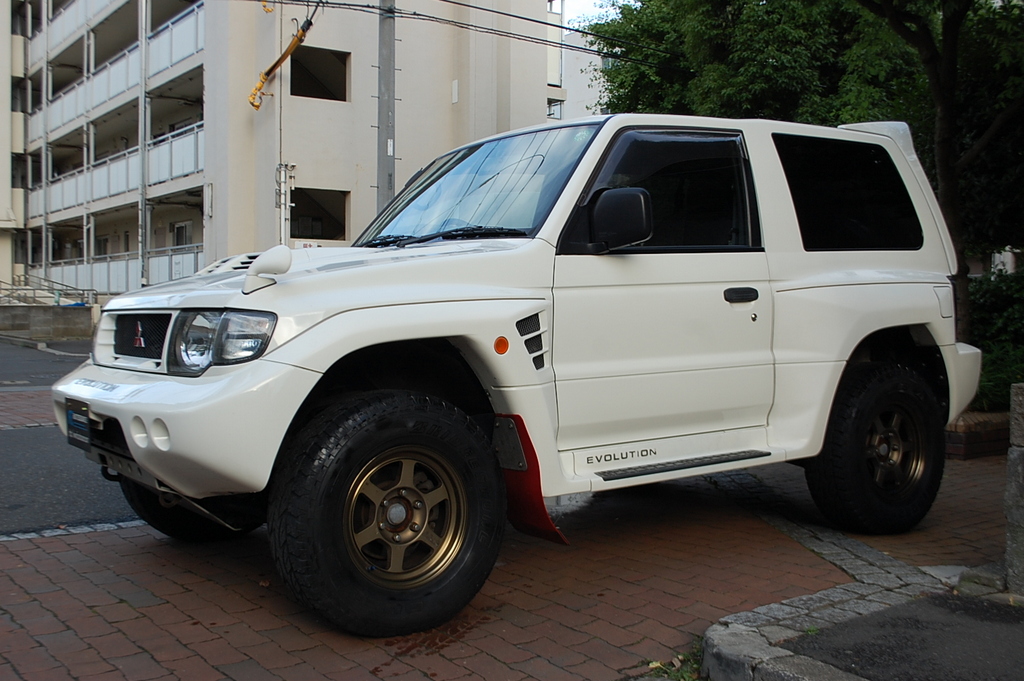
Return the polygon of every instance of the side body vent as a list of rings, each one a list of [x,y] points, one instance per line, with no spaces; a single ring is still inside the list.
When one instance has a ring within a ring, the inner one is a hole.
[[[538,371],[544,368],[546,345],[539,312],[520,320],[516,324],[517,331],[524,340],[524,345],[533,362],[534,366]]]

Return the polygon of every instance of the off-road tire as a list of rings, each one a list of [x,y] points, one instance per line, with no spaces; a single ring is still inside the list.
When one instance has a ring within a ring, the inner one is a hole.
[[[927,382],[916,372],[899,364],[871,364],[850,366],[841,380],[829,419],[823,452],[805,465],[805,475],[813,499],[825,517],[844,530],[868,534],[895,534],[910,530],[924,518],[937,495],[944,469],[943,420],[939,404]]]
[[[387,390],[347,398],[316,415],[281,452],[271,484],[268,524],[271,548],[278,571],[297,599],[321,613],[342,629],[363,636],[394,636],[430,628],[449,620],[470,602],[485,582],[497,558],[505,525],[505,492],[502,474],[484,433],[465,413],[440,399],[406,391]]]
[[[164,506],[156,492],[144,486],[122,477],[120,483],[123,495],[131,508],[137,513],[139,517],[161,533],[182,541],[193,543],[220,541],[234,539],[244,536],[260,526],[263,522],[250,522],[235,530],[220,524],[178,505]]]

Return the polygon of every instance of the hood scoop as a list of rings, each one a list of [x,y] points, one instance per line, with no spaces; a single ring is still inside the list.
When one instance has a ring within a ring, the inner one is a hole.
[[[268,275],[284,274],[289,270],[292,264],[292,252],[290,248],[284,245],[278,245],[266,251],[260,255],[249,265],[242,289],[242,294],[249,294],[276,283],[275,279]]]

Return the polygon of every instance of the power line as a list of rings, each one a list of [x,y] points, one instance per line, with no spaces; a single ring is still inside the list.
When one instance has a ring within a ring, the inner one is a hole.
[[[396,8],[393,15],[397,18],[424,21],[524,42],[573,51],[637,64],[659,69],[666,69],[678,72],[686,72],[678,67],[588,47],[567,44],[562,42],[515,32],[418,12],[413,12]],[[376,15],[381,13],[380,6],[327,0],[322,0],[320,4],[325,10],[329,8],[361,12]],[[621,42],[644,49],[650,49],[670,56],[682,58],[681,55],[597,34],[587,33],[602,39]],[[300,6],[306,6],[306,0],[266,0],[267,4]],[[560,27],[560,25],[532,20],[553,27]],[[510,15],[525,20],[531,19],[517,15]],[[242,0],[252,2],[262,0]]]
[[[440,2],[516,19],[583,35],[642,49],[660,53],[672,57],[682,58],[682,55],[656,47],[592,32],[585,30],[533,18],[490,8],[478,6],[457,0],[436,0]]]

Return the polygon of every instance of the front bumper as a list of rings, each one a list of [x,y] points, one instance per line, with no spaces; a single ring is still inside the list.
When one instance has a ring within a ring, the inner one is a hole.
[[[137,465],[159,482],[186,497],[199,499],[217,495],[258,492],[266,488],[282,439],[301,404],[319,379],[319,373],[263,359],[236,366],[214,367],[198,378],[185,378],[108,368],[87,363],[53,385],[54,410],[62,430],[67,434],[67,398],[85,403],[93,428],[106,428],[113,433],[119,425],[128,453]]]

